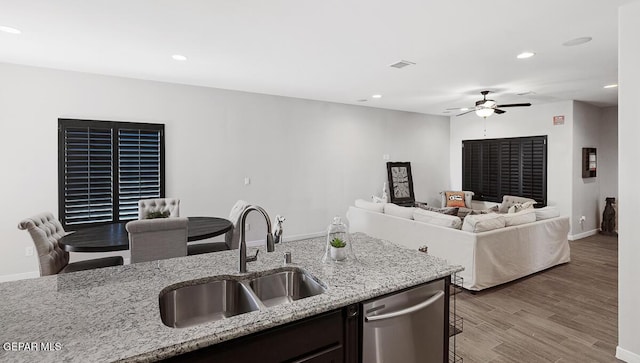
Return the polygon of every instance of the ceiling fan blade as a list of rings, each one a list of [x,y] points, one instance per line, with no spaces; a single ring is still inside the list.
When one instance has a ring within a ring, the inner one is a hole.
[[[461,116],[469,113],[474,112],[476,111],[474,107],[473,109],[471,109],[468,111],[461,113],[455,116]]]
[[[502,114],[506,112],[506,111],[501,110],[496,108],[495,110],[494,108],[494,112],[497,114]]]
[[[502,108],[511,107],[526,107],[531,106],[531,103],[518,103],[516,104],[510,104],[498,105],[496,106]]]

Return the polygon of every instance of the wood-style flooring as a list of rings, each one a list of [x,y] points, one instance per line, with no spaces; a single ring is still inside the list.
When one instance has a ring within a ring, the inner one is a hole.
[[[457,354],[463,358],[464,363],[485,362],[621,362],[614,357],[617,343],[617,238],[596,235],[583,239],[570,242],[571,252],[571,262],[501,286],[479,292],[475,296],[466,290],[457,294],[457,314],[465,319],[463,333],[456,336]]]

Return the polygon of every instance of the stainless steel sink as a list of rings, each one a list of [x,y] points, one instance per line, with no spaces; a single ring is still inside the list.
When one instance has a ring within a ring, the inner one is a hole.
[[[264,305],[268,307],[277,305],[317,295],[326,291],[325,287],[310,275],[302,270],[293,268],[295,269],[280,271],[252,279],[248,281],[249,286]]]
[[[260,309],[258,301],[245,285],[238,281],[225,279],[171,289],[161,294],[160,299],[160,311],[162,322],[169,327],[182,328],[222,319]]]
[[[174,287],[167,287],[161,292],[159,300],[161,320],[167,327],[182,328],[227,318],[267,307],[289,302],[320,294],[326,291],[325,286],[305,271],[298,268],[289,268],[270,272],[258,277],[247,276],[244,281],[231,278],[218,278],[214,280],[192,281],[188,286]]]

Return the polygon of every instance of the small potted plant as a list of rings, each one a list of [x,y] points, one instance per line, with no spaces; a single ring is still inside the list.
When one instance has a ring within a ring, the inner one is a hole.
[[[345,251],[346,244],[342,239],[335,237],[337,238],[333,238],[330,242],[330,254],[332,259],[336,261],[340,261],[345,259],[346,257],[346,249]]]

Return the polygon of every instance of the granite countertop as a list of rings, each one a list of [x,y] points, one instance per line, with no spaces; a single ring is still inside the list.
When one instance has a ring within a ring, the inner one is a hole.
[[[325,238],[286,242],[276,245],[276,251],[268,254],[262,247],[257,261],[247,263],[248,274],[238,274],[238,250],[228,251],[72,273],[4,283],[0,284],[0,361],[23,362],[101,362],[105,361],[146,362],[166,358],[314,315],[449,275],[462,270],[461,266],[448,265],[444,260],[420,252],[405,249],[388,242],[372,238],[364,234],[351,234],[353,250],[358,258],[358,263],[338,264],[325,264],[321,262],[325,246]],[[292,252],[293,266],[302,268],[323,282],[328,290],[323,294],[188,328],[169,328],[162,323],[159,312],[159,294],[165,287],[191,280],[221,275],[243,276],[283,267],[283,252]]]

